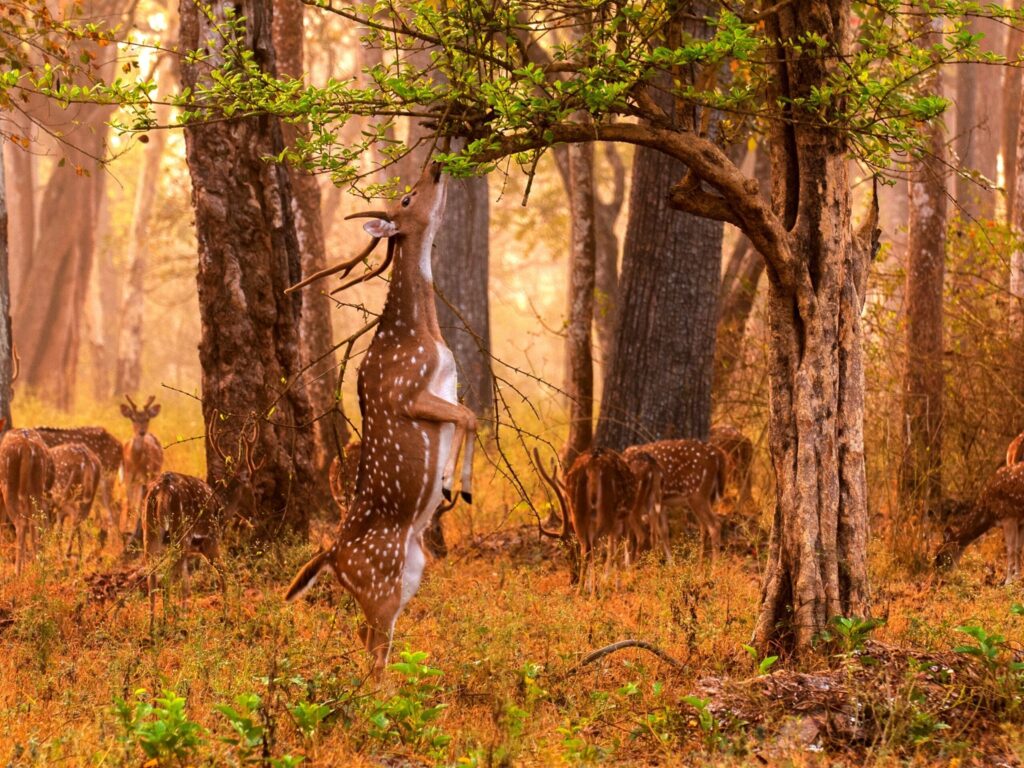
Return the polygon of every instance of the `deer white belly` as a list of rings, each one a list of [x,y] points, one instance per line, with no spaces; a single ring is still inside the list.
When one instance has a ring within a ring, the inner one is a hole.
[[[442,476],[445,464],[453,448],[454,424],[444,423],[429,432],[421,425],[422,434],[427,448],[423,482],[423,486],[426,492],[418,510],[414,526],[417,534],[421,533],[429,525],[435,511],[442,501]],[[457,403],[457,372],[454,357],[450,349],[442,342],[436,342],[437,364],[427,388],[430,393],[450,402]],[[431,433],[438,435],[433,440]]]

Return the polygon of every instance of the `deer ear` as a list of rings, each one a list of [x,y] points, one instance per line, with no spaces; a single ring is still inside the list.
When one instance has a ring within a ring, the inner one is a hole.
[[[130,419],[133,415],[132,411],[126,404],[121,404],[120,409],[123,416]]]
[[[363,225],[364,230],[373,237],[384,239],[389,238],[398,233],[398,227],[394,222],[386,221],[382,219],[372,219]]]
[[[156,417],[159,413],[161,409],[161,404],[155,404],[148,409],[148,411],[150,418]]]

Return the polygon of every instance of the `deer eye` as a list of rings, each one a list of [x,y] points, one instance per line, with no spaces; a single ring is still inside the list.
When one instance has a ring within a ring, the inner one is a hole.
[[[408,207],[411,201],[411,196],[407,196],[402,199],[401,204],[404,207]]]

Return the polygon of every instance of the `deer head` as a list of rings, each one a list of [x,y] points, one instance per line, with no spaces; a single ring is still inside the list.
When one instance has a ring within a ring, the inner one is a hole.
[[[126,404],[121,404],[120,408],[123,416],[129,419],[132,423],[135,434],[140,437],[146,435],[149,425],[150,420],[159,414],[161,407],[159,404],[154,404],[155,396],[150,396],[144,406],[140,409],[134,402],[129,395],[125,394]]]
[[[253,413],[238,433],[238,446],[236,454],[226,452],[221,448],[218,430],[218,423],[221,418],[220,412],[214,408],[208,427],[208,435],[211,448],[225,466],[225,476],[214,490],[225,512],[251,526],[249,519],[257,514],[258,508],[254,487],[254,478],[266,462],[265,456],[258,464],[254,459],[255,450],[259,437],[259,423]]]
[[[390,202],[385,210],[367,211],[349,215],[345,219],[370,218],[363,228],[371,237],[370,243],[356,256],[312,275],[287,289],[286,294],[295,291],[332,274],[341,273],[341,277],[345,278],[371,255],[381,240],[388,240],[387,255],[382,263],[370,272],[353,278],[331,292],[333,294],[382,274],[393,260],[396,240],[409,236],[431,237],[439,224],[446,199],[446,183],[439,163],[430,163],[424,169],[416,183],[401,195]]]

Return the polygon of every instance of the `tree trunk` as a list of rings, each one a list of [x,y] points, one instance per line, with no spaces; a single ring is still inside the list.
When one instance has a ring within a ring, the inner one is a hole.
[[[0,432],[13,426],[11,413],[12,385],[12,370],[13,356],[10,309],[10,287],[8,277],[9,253],[8,240],[9,226],[5,173],[5,152],[7,141],[0,138],[0,205],[0,417],[3,421]]]
[[[32,247],[36,237],[35,214],[36,165],[34,153],[10,141],[3,141],[3,159],[7,169],[6,196],[8,215],[8,235],[9,277],[12,295],[18,295],[21,288],[22,277],[32,260]],[[21,138],[32,141],[30,128],[24,117],[14,112],[7,112],[4,117],[11,120],[10,130]]]
[[[303,366],[311,366],[303,375],[302,379],[317,420],[314,426],[314,461],[322,493],[327,493],[326,480],[328,467],[339,447],[347,443],[348,431],[343,412],[340,392],[336,392],[337,363],[333,347],[330,297],[323,289],[308,289],[301,292],[302,310],[299,331]],[[302,275],[309,275],[326,267],[325,236],[321,212],[321,191],[315,176],[296,167],[289,167],[289,176],[293,193],[292,206],[302,263]],[[279,74],[300,78],[304,71],[304,5],[298,0],[274,0],[273,36]],[[294,145],[296,138],[307,130],[305,125],[283,124],[282,129],[286,145]]]
[[[1020,125],[1019,116],[1021,107],[1022,89],[1022,78],[1019,69],[1014,67],[1003,67],[1002,114],[1002,147],[1007,219],[1011,224],[1016,206],[1016,189],[1018,169],[1018,137]],[[1024,43],[1024,32],[1011,25],[1007,33],[1006,57],[1009,62],[1019,61]],[[1022,7],[1020,0],[1008,2],[1008,7],[1018,10]]]
[[[1018,339],[1015,362],[1017,369],[1015,389],[1018,396],[1024,396],[1024,98],[1017,98],[1017,129],[1015,158],[1016,164],[1015,173],[1014,206],[1011,210],[1010,220],[1016,244],[1011,254],[1009,284],[1011,299],[1009,311],[1009,325],[1012,337]],[[1018,93],[1024,93],[1024,69],[1018,75],[1021,81]]]
[[[809,649],[834,616],[865,616],[868,612],[866,543],[868,528],[863,438],[864,385],[860,319],[868,261],[874,239],[877,209],[867,228],[871,235],[854,239],[850,220],[851,200],[844,138],[820,125],[794,119],[774,121],[771,135],[773,203],[788,235],[770,256],[768,307],[771,338],[769,444],[776,477],[776,507],[754,638],[759,647],[798,652]],[[829,53],[776,47],[778,73],[771,86],[780,103],[807,97],[811,89],[825,84],[849,53],[851,9],[847,1],[797,0],[766,21],[770,37],[789,40],[805,33],[829,41]]]
[[[595,191],[595,225],[596,247],[594,328],[601,365],[606,369],[610,364],[613,354],[618,303],[618,277],[619,241],[615,231],[615,225],[625,201],[626,167],[614,145],[608,142],[604,147],[606,157],[612,172],[613,185],[611,198],[606,201]]]
[[[634,155],[628,221],[619,287],[620,295],[615,348],[605,376],[596,443],[619,451],[630,445],[665,438],[695,437],[703,440],[710,426],[712,378],[723,223],[671,210],[665,192],[685,174],[684,165],[656,151],[641,146]]]
[[[167,133],[164,129],[149,132],[149,142],[145,145],[143,161],[139,173],[126,256],[129,272],[121,314],[121,324],[114,380],[114,390],[117,395],[138,393],[141,382],[141,365],[145,295],[145,277],[148,264],[148,250],[149,228],[154,202],[159,185],[160,166],[166,144]],[[167,125],[170,108],[160,103],[155,110],[157,124]]]
[[[306,532],[310,510],[322,500],[315,497],[312,412],[306,389],[295,380],[301,366],[299,331],[301,296],[285,296],[284,290],[299,280],[302,272],[287,168],[263,160],[279,154],[285,146],[278,120],[263,116],[214,121],[185,128],[186,156],[191,175],[199,255],[198,286],[202,331],[199,351],[202,370],[203,413],[207,424],[216,410],[231,416],[221,427],[227,446],[245,420],[255,415],[261,427],[255,459],[264,463],[253,484],[263,517],[256,524],[266,538],[277,536],[282,529]],[[182,0],[180,45],[190,51],[220,38],[213,25],[223,23],[229,10],[245,17],[244,38],[236,43],[252,51],[255,63],[268,73],[276,72],[271,27],[273,10],[270,0],[214,1],[208,15],[190,0]],[[186,62],[182,66],[183,85],[193,91],[206,82],[206,65]],[[224,467],[207,444],[207,473],[212,484],[224,477]]]
[[[458,369],[459,395],[463,402],[480,417],[487,421],[494,405],[490,352],[489,297],[489,232],[490,214],[488,184],[486,178],[449,180],[445,214],[435,242],[433,257],[433,272],[439,325],[446,342],[454,355]]]
[[[963,64],[957,66],[956,100],[956,134],[954,145],[960,167],[979,174],[984,178],[979,180],[957,176],[955,184],[955,196],[958,204],[969,216],[990,218],[994,215],[995,203],[994,191],[988,187],[996,184],[1000,129],[996,115],[998,111],[991,107],[1000,103],[1000,82],[992,76],[989,67],[983,64]],[[1002,21],[974,18],[970,23],[971,32],[984,35],[980,45],[983,50],[1004,53]]]
[[[934,507],[942,500],[941,463],[943,400],[943,322],[942,305],[944,274],[946,215],[944,164],[944,143],[940,124],[937,120],[930,129],[930,156],[918,160],[910,173],[908,263],[905,291],[907,323],[906,350],[902,415],[904,451],[900,472],[900,487],[903,506],[908,509],[923,501]],[[937,68],[922,85],[928,92],[938,94],[940,85]],[[934,30],[929,37],[936,40],[940,31]]]
[[[571,241],[570,253],[569,302],[566,344],[566,381],[565,388],[569,401],[569,434],[561,456],[563,466],[568,468],[579,454],[589,449],[593,433],[593,377],[591,328],[594,313],[595,263],[596,256],[593,169],[593,146],[589,144],[571,145],[568,149],[568,163],[571,193],[570,199]]]

